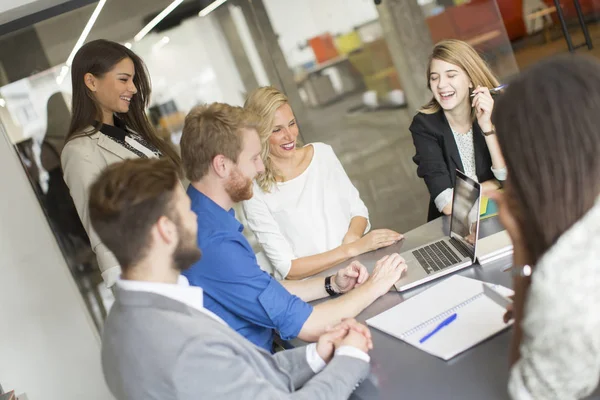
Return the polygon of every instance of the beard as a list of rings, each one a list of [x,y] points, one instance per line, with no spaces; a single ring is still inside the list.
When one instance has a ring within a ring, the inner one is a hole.
[[[236,203],[247,200],[251,199],[253,195],[252,179],[245,177],[237,167],[233,171],[225,185],[225,189],[227,193],[230,197],[232,201]]]
[[[179,242],[172,256],[172,264],[175,269],[180,272],[187,270],[194,264],[201,259],[202,253],[197,244],[196,234],[185,229],[178,220],[177,226],[178,225]]]

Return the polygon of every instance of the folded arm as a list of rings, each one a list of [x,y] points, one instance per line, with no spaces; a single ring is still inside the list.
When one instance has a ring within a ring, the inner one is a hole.
[[[241,398],[258,399],[285,399],[306,400],[321,399],[326,400],[347,399],[351,394],[358,383],[368,375],[369,364],[361,360],[346,356],[336,356],[323,371],[309,380],[301,387],[296,387],[294,376],[290,382],[285,373],[295,373],[294,369],[262,371],[257,369],[255,363],[251,363],[242,355],[238,354],[225,344],[214,344],[208,345],[201,338],[188,343],[181,353],[173,372],[173,385],[176,391],[176,398],[183,400],[194,400],[200,397],[237,400]],[[285,368],[285,360],[278,360],[277,365]],[[274,376],[281,382],[271,382]],[[267,367],[270,363],[260,364]],[[307,364],[302,368],[306,371]]]

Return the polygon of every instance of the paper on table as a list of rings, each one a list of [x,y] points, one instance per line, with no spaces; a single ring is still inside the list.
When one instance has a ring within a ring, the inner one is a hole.
[[[511,325],[503,322],[504,309],[485,296],[482,292],[481,281],[454,275],[438,284],[392,308],[366,321],[368,325],[400,339],[420,349],[443,359],[448,360],[504,329]],[[419,340],[455,311],[457,314],[457,319],[421,344]],[[507,296],[513,294],[512,290],[498,285],[491,285],[498,291]]]

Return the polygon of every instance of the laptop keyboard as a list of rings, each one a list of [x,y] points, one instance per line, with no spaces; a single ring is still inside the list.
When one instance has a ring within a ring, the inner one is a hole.
[[[453,252],[445,241],[440,241],[411,252],[427,273],[428,274],[438,271],[458,263],[461,261]],[[470,255],[459,245],[453,243],[457,250],[466,257]],[[450,240],[459,242],[452,238]]]
[[[471,254],[469,253],[465,247],[465,245],[458,240],[454,238],[450,238],[450,242],[452,243],[454,248],[460,252],[464,257],[471,258]]]

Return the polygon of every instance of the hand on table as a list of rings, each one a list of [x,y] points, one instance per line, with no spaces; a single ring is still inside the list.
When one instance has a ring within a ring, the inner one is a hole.
[[[383,295],[388,292],[391,287],[398,281],[407,268],[405,261],[399,254],[394,253],[380,259],[376,264],[374,269],[367,283],[371,286],[374,287],[377,293],[378,297]]]
[[[353,319],[345,319],[340,323],[333,327],[328,328],[324,334],[320,337],[317,343],[317,352],[322,359],[327,363],[331,360],[336,349],[342,346],[350,346],[358,349],[366,353],[373,348],[373,344],[371,334],[368,328],[364,325],[359,323]]]
[[[389,246],[404,238],[402,234],[389,229],[379,229],[371,231],[361,238],[350,244],[353,250],[353,256],[355,256],[381,248]]]
[[[354,261],[350,264],[337,272],[332,282],[334,289],[337,293],[345,293],[362,284],[368,279],[369,275],[368,271],[364,265],[357,261]]]

